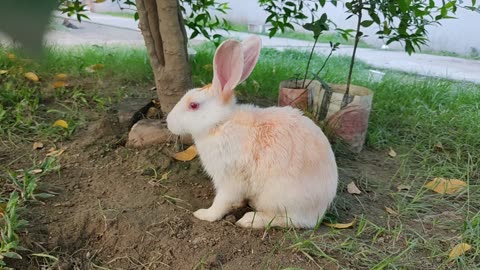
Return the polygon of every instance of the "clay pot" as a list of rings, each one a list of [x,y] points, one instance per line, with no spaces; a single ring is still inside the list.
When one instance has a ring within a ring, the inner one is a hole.
[[[344,94],[346,89],[346,85],[329,84],[332,91],[327,91],[322,87],[319,89],[313,89],[311,100],[311,111],[316,120],[325,124],[324,129],[331,139],[340,139],[345,142],[350,150],[355,153],[359,153],[362,149],[365,142],[367,133],[369,118],[373,96],[373,92],[369,89],[351,84],[348,99],[349,103],[345,108],[340,109]]]
[[[296,81],[294,80],[288,80],[286,81],[282,81],[280,84],[278,102],[278,106],[289,106],[300,109],[305,111],[308,109],[309,99],[309,93],[310,89],[302,88],[302,84],[303,80]],[[306,85],[310,81],[307,81]]]

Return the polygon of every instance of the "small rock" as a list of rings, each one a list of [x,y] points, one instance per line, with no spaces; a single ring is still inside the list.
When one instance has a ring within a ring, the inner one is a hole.
[[[217,267],[221,265],[220,257],[216,254],[209,256],[205,261],[205,265],[209,267]]]
[[[192,240],[192,244],[196,245],[204,241],[206,239],[203,237],[196,237],[196,238]]]
[[[135,124],[129,132],[127,142],[125,146],[135,148],[141,148],[157,144],[163,144],[168,142],[172,142],[176,141],[177,137],[175,136],[167,129],[166,124],[159,120],[155,119],[142,119]],[[193,140],[189,137],[181,137],[181,142],[185,144],[192,144]]]
[[[235,216],[231,214],[229,216],[228,214],[225,218],[225,220],[231,223],[235,223],[237,220]]]

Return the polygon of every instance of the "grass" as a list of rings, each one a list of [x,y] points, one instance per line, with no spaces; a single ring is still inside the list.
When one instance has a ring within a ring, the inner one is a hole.
[[[18,232],[24,228],[28,222],[20,218],[21,209],[29,203],[35,201],[52,197],[55,193],[47,192],[38,192],[40,189],[40,178],[47,173],[54,171],[58,171],[59,168],[54,157],[47,157],[43,162],[36,164],[30,169],[22,170],[18,173],[9,171],[5,177],[7,180],[0,191],[0,213],[0,229],[1,233],[0,238],[0,268],[6,265],[5,258],[18,259],[22,258],[18,251],[26,251],[21,245]]]
[[[331,211],[349,214],[349,205],[355,204],[363,207],[353,228],[342,230],[328,229],[322,226],[317,230],[304,231],[284,230],[284,237],[272,245],[272,251],[285,250],[305,257],[319,268],[329,265],[339,268],[372,269],[474,269],[480,267],[480,125],[480,86],[474,84],[431,78],[391,71],[387,71],[383,81],[379,83],[367,81],[369,65],[359,62],[354,69],[353,83],[370,88],[375,93],[369,126],[367,145],[370,150],[383,154],[390,146],[398,153],[396,170],[389,179],[383,179],[380,184],[373,181],[366,175],[359,175],[356,181],[361,190],[371,192],[361,196],[340,196]],[[128,48],[83,47],[70,50],[54,49],[47,51],[46,58],[39,64],[24,60],[17,51],[17,60],[10,60],[7,54],[0,52],[0,70],[7,70],[6,74],[0,75],[0,144],[10,147],[40,140],[55,141],[69,140],[89,119],[86,112],[102,113],[111,104],[127,96],[142,96],[138,88],[152,83],[153,79],[145,50]],[[308,52],[290,51],[279,52],[272,49],[263,49],[257,66],[248,80],[238,87],[237,92],[240,100],[260,104],[273,104],[276,100],[279,82],[302,73],[305,67]],[[8,202],[3,214],[2,232],[18,231],[22,224],[18,208],[28,206],[28,200],[39,199],[37,184],[41,175],[30,174],[31,169],[4,175],[2,185],[8,181],[10,189],[0,188],[2,205]],[[210,45],[197,46],[197,55],[192,61],[194,85],[201,86],[211,82],[214,47]],[[435,194],[422,186],[434,177],[455,178],[465,181],[468,185],[461,193],[452,195]],[[349,61],[348,57],[333,57],[321,75],[328,83],[345,83]],[[458,258],[449,259],[448,254],[454,245],[462,242],[470,244],[472,249]],[[19,243],[14,233],[2,238],[0,249],[5,253]],[[69,87],[51,88],[56,73],[67,73]],[[67,130],[52,126],[53,120],[66,119],[70,126]],[[312,62],[313,72],[322,65],[325,56],[315,55]],[[23,77],[26,71],[35,72],[40,78],[40,82],[32,82]],[[105,66],[93,73],[85,72],[86,67],[99,63]],[[395,216],[385,213],[385,205],[395,210]],[[368,201],[368,196],[379,197],[381,201]],[[397,191],[399,184],[410,188]],[[270,259],[265,259],[265,270],[269,267]],[[269,234],[272,229],[267,227],[263,239]],[[175,198],[166,197],[166,201],[177,202]],[[202,267],[202,260],[197,267]],[[49,168],[57,166],[52,163]]]
[[[434,55],[445,56],[460,58],[462,58],[472,60],[480,60],[480,55],[477,49],[472,48],[472,49],[469,53],[465,55],[447,51],[441,51],[425,50],[421,52],[423,53],[430,54]]]
[[[134,13],[122,12],[99,12],[97,13],[102,14],[116,17],[125,18],[134,19]]]
[[[101,47],[92,46],[73,48],[68,51],[56,48],[47,50],[43,59],[39,63],[23,58],[21,54],[16,52],[8,52],[17,56],[9,58],[7,53],[0,53],[0,70],[5,71],[0,77],[0,125],[4,127],[0,130],[0,134],[4,140],[14,143],[18,141],[44,139],[61,140],[69,137],[89,119],[79,111],[87,109],[94,109],[101,111],[114,101],[124,97],[126,90],[139,87],[143,87],[151,82],[153,77],[145,51],[133,48],[121,47],[112,50]],[[52,85],[59,80],[54,77],[60,73],[67,75],[66,86],[57,88]],[[51,126],[56,119],[63,119],[68,122],[69,126],[66,130]],[[23,75],[27,72],[34,72],[40,80],[36,82],[30,81]],[[86,67],[101,64],[100,68],[93,73],[86,71]],[[128,91],[132,97],[137,95],[136,91]]]

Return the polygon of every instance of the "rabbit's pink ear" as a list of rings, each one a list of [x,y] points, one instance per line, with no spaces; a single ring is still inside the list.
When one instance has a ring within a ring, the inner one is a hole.
[[[240,81],[240,83],[247,79],[253,70],[258,60],[262,44],[260,36],[252,35],[247,38],[242,42],[242,46],[244,59],[244,63],[242,75]]]
[[[221,93],[223,101],[228,102],[233,95],[233,91],[240,81],[242,75],[244,63],[244,58],[241,43],[235,40],[226,40],[217,49],[215,54],[213,63],[214,75],[212,84],[212,88]]]

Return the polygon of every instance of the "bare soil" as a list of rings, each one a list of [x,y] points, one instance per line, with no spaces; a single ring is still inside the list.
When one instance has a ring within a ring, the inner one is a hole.
[[[233,224],[247,209],[243,209],[218,222],[211,223],[195,219],[191,211],[209,206],[214,198],[214,192],[209,177],[204,173],[198,158],[191,162],[174,161],[171,157],[181,145],[159,145],[145,149],[129,149],[124,146],[126,131],[114,116],[105,114],[100,116],[63,145],[67,150],[59,158],[61,166],[60,173],[52,173],[42,178],[42,188],[60,193],[42,204],[29,205],[24,216],[30,223],[23,235],[24,246],[38,253],[47,253],[59,258],[53,269],[102,269],[95,266],[107,267],[111,269],[280,269],[291,267],[306,269],[318,269],[318,265],[300,253],[287,248],[291,245],[287,229],[255,230],[242,229]],[[378,220],[387,218],[383,206],[391,200],[386,194],[377,190],[391,188],[390,180],[398,165],[384,153],[375,152],[367,149],[359,155],[337,154],[341,183],[333,211],[340,221],[351,221],[356,215],[365,214]],[[13,153],[3,153],[7,157],[26,155],[14,166],[21,166],[22,160],[30,160],[29,156],[44,157],[48,148],[32,153],[31,145],[24,145]],[[12,262],[17,269],[41,269],[42,258],[25,256],[24,260]],[[346,185],[354,180],[364,193],[358,196],[346,193]],[[342,267],[356,269],[349,260],[326,250],[327,254],[336,258]],[[325,269],[339,268],[327,260],[317,259],[317,263]],[[329,228],[321,226],[317,234],[327,233]]]

